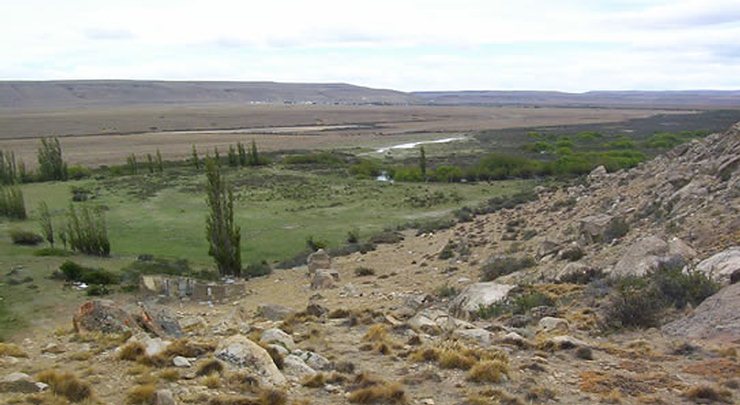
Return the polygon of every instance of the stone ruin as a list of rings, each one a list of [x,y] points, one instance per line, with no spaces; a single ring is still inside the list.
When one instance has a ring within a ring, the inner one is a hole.
[[[181,277],[158,275],[142,275],[140,278],[140,290],[146,293],[185,300],[191,300],[202,302],[224,303],[241,297],[246,294],[246,282],[239,280],[215,281],[207,281],[194,279],[186,277]]]

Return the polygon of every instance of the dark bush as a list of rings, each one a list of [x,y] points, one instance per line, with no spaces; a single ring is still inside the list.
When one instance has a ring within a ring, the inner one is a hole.
[[[21,230],[10,230],[10,236],[13,243],[18,245],[35,246],[44,241],[43,237],[31,231]]]
[[[72,252],[59,248],[54,248],[49,247],[43,248],[37,250],[32,253],[36,256],[46,257],[47,256],[64,257],[71,256]]]
[[[403,240],[404,238],[402,234],[398,232],[390,231],[385,231],[372,235],[369,239],[370,242],[376,244],[392,244],[397,243]]]
[[[719,285],[707,277],[703,273],[691,271],[685,274],[682,270],[683,265],[678,264],[661,266],[658,270],[650,274],[652,281],[667,303],[679,309],[683,308],[688,304],[696,306],[719,290]]]
[[[87,290],[87,295],[90,296],[102,296],[110,294],[111,290],[109,289],[104,285],[91,285]]]
[[[249,264],[244,271],[244,274],[249,277],[258,277],[268,275],[273,271],[270,266],[267,262],[263,260],[264,261]]]
[[[66,261],[60,266],[60,270],[67,281],[83,282],[91,285],[95,284],[100,285],[117,284],[121,281],[118,275],[103,269],[97,269],[85,267],[71,261]]]
[[[314,239],[314,237],[313,236],[309,236],[306,240],[306,246],[312,251],[316,251],[320,249],[324,249],[328,246],[328,242],[325,240]]]
[[[487,263],[481,268],[481,281],[492,281],[502,276],[533,266],[537,263],[534,258],[530,256],[514,257],[516,256],[495,256],[488,259]]]
[[[635,277],[626,277],[617,281],[615,292],[612,296],[607,311],[607,320],[613,327],[639,327],[646,328],[656,326],[659,324],[661,314],[666,307],[665,302],[659,291],[654,287],[647,278]]]
[[[364,267],[357,267],[354,271],[355,275],[359,277],[367,276],[371,276],[375,275],[375,270],[370,268]]]

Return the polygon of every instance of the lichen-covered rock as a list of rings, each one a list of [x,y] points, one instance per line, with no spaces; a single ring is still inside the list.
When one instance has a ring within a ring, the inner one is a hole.
[[[237,367],[248,369],[260,377],[261,383],[273,386],[278,385],[285,385],[286,379],[277,367],[266,350],[242,335],[235,335],[223,340],[218,346],[215,352],[215,357]]]
[[[311,289],[327,289],[335,287],[335,277],[330,271],[326,270],[316,270],[311,281]]]
[[[271,344],[276,344],[285,347],[289,351],[294,350],[296,346],[294,341],[292,337],[288,334],[280,329],[276,328],[272,328],[266,330],[262,332],[260,339],[260,343]]]
[[[92,300],[81,305],[73,316],[73,322],[74,330],[78,333],[98,332],[107,333],[117,333],[121,334],[129,332],[137,328],[137,324],[133,317],[110,300]]]
[[[740,335],[740,282],[725,287],[714,295],[708,298],[697,307],[691,315],[685,317],[666,324],[662,329],[665,334],[691,339],[708,339],[732,342],[737,340]]]
[[[714,255],[704,260],[697,265],[695,269],[715,281],[724,284],[730,284],[733,274],[740,272],[740,247],[735,246]]]
[[[615,266],[612,272],[612,276],[620,277],[627,276],[644,276],[649,272],[655,270],[664,264],[675,263],[685,263],[690,259],[696,255],[695,251],[684,242],[678,238],[674,238],[667,242],[664,240],[655,236],[649,236],[636,241],[624,251],[620,259]]]
[[[490,306],[505,299],[510,291],[516,287],[514,285],[502,284],[495,282],[480,282],[465,287],[455,299],[450,303],[450,314],[464,319],[468,319],[475,316],[479,309]]]

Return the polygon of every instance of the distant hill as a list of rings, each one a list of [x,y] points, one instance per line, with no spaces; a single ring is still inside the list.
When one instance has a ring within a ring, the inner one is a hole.
[[[412,95],[428,104],[447,105],[526,105],[549,106],[576,106],[637,107],[716,108],[740,107],[740,91],[727,91],[698,90],[694,91],[593,91],[582,93],[570,93],[550,91],[455,91],[413,92]]]
[[[304,83],[246,82],[146,81],[108,80],[85,81],[0,81],[0,108],[63,108],[94,105],[111,107],[128,105],[151,104],[197,104],[276,103],[359,104],[408,104],[416,101],[413,96],[399,91],[375,89],[340,83],[317,84]]]
[[[571,93],[548,91],[461,91],[407,92],[364,87],[341,83],[218,82],[190,81],[84,80],[78,81],[0,81],[0,109],[54,109],[92,106],[113,107],[136,105],[157,105],[250,104],[259,103],[282,104],[315,104],[462,105],[499,105],[528,106],[674,108],[740,108],[740,91],[594,91],[583,93]]]

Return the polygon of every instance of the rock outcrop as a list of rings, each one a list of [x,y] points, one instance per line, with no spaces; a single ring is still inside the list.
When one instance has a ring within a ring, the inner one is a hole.
[[[286,379],[277,367],[266,350],[243,335],[234,335],[222,341],[215,350],[215,357],[239,368],[246,368],[260,377],[262,383],[273,386],[286,384]]]
[[[480,282],[465,287],[455,299],[450,303],[450,313],[455,316],[465,319],[469,319],[474,317],[481,307],[487,307],[505,299],[510,291],[516,287],[513,285],[501,284],[494,282]]]
[[[108,333],[125,333],[130,332],[136,328],[137,324],[134,318],[111,300],[95,300],[86,302],[79,307],[73,318],[73,322],[74,330],[79,333],[97,332]]]
[[[740,282],[722,289],[714,295],[708,298],[697,307],[691,315],[667,324],[662,329],[665,334],[691,339],[706,339],[740,343]]]

